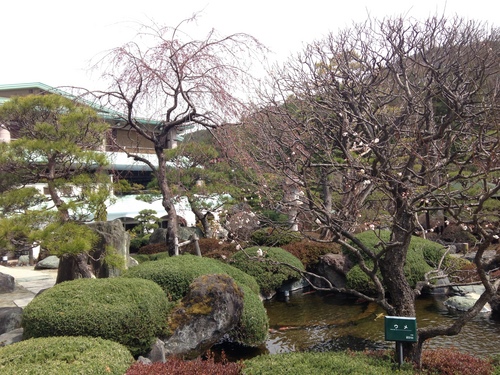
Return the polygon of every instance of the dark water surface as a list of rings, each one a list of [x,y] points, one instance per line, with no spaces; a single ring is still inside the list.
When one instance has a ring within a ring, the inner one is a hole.
[[[341,350],[345,349],[362,350],[366,348],[393,348],[395,343],[384,341],[384,320],[381,309],[374,303],[357,303],[351,299],[341,298],[332,294],[294,292],[287,302],[279,298],[264,302],[269,317],[271,329],[266,345],[266,351],[270,354],[297,351],[312,350]],[[480,356],[492,354],[500,354],[500,322],[491,320],[488,315],[483,315],[466,325],[458,336],[434,338],[427,343],[425,348],[456,348],[461,351]],[[451,322],[457,315],[449,312],[438,297],[426,297],[417,300],[417,327],[423,327]]]

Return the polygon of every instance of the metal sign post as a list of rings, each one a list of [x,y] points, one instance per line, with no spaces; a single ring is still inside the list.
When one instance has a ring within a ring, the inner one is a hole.
[[[403,342],[417,342],[417,326],[415,317],[407,317],[385,316],[384,322],[385,326],[385,341],[396,341],[396,354],[398,358],[398,361],[400,368],[403,363]]]

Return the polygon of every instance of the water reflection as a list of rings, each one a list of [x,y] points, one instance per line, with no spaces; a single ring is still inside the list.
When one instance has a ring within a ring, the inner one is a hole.
[[[285,352],[309,350],[332,350],[349,348],[354,349],[393,347],[394,343],[384,341],[384,327],[383,310],[373,303],[357,303],[350,299],[340,298],[332,294],[328,295],[317,293],[306,293],[294,292],[287,302],[277,299],[265,302],[271,326],[269,338],[266,344],[267,351],[272,354]],[[426,348],[445,347],[453,347],[471,354],[477,355],[500,354],[500,347],[496,345],[500,332],[500,323],[493,321],[484,315],[477,318],[465,327],[458,336],[446,337],[440,337],[433,339],[427,344]],[[443,300],[430,297],[418,299],[417,304],[417,323],[418,327],[447,323],[456,318],[443,304]]]

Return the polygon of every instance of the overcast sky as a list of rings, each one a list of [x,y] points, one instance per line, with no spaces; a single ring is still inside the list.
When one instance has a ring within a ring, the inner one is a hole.
[[[304,44],[356,22],[364,21],[369,15],[373,18],[400,15],[422,19],[438,14],[453,15],[488,22],[500,27],[500,2],[496,0],[325,0],[294,1],[290,0],[175,0],[86,0],[80,1],[58,0],[15,0],[1,3],[0,12],[0,31],[1,43],[0,84],[39,82],[52,86],[77,86],[93,89],[99,88],[99,74],[89,74],[90,61],[102,52],[130,41],[137,32],[139,24],[150,24],[154,22],[172,27],[195,12],[201,12],[197,25],[197,30],[207,30],[213,28],[224,34],[242,32],[251,34],[275,53],[270,57],[282,61],[292,53],[299,51]]]

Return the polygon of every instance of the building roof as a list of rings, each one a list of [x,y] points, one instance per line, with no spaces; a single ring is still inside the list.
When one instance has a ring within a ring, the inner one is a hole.
[[[47,93],[56,94],[81,103],[87,105],[92,108],[105,120],[115,120],[119,121],[120,119],[125,118],[123,114],[117,111],[112,110],[78,96],[72,94],[60,89],[38,82],[33,82],[29,83],[5,84],[0,84],[0,104],[8,100],[13,96],[22,96],[32,94],[42,94]],[[149,121],[153,123],[160,123],[156,121]]]
[[[119,123],[121,120],[127,118],[124,114],[114,110],[105,107],[97,103],[85,99],[67,92],[61,89],[57,88],[38,82],[32,82],[30,83],[0,84],[0,105],[9,100],[10,97],[15,96],[22,96],[32,94],[36,94],[51,93],[60,95],[67,98],[81,103],[87,105],[92,108],[106,121],[115,122]],[[160,125],[161,121],[149,119],[136,119],[139,121],[147,125]],[[183,137],[179,134],[176,134],[176,141],[182,141]],[[186,130],[192,128],[192,125],[182,127],[182,130]]]

